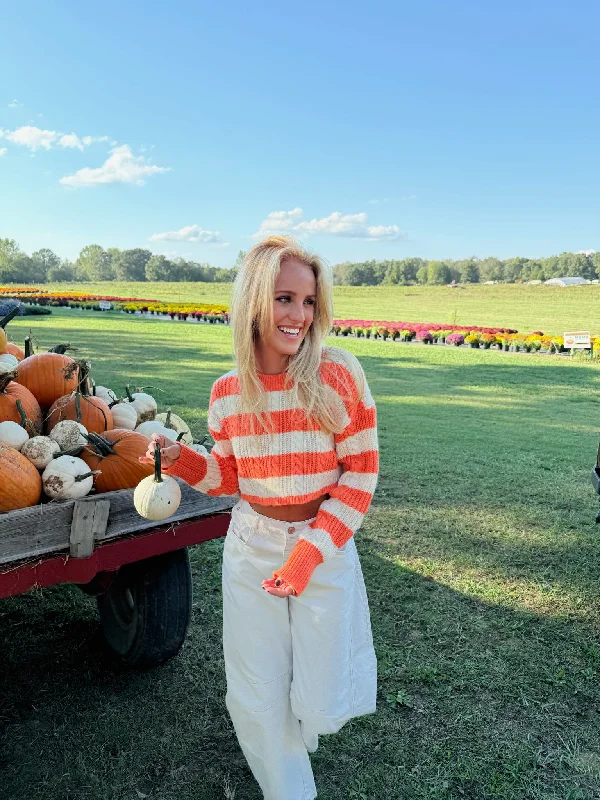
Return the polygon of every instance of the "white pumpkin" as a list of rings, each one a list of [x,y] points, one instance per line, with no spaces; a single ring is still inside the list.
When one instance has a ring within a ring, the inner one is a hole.
[[[142,391],[131,393],[128,386],[126,387],[127,397],[126,402],[130,402],[135,409],[137,414],[137,421],[138,425],[143,422],[155,419],[157,411],[157,404],[155,399],[150,395]]]
[[[90,491],[93,485],[93,477],[95,473],[90,471],[89,467],[82,459],[67,455],[63,455],[55,459],[47,465],[42,475],[42,482],[44,491],[47,496],[57,500],[76,499],[86,496]]]
[[[106,402],[109,406],[113,403],[118,401],[118,398],[115,392],[108,388],[103,386],[94,385],[92,389],[92,394],[98,397]]]
[[[120,402],[114,405],[111,405],[111,411],[113,422],[113,428],[118,428],[130,430],[134,430],[137,423],[137,413],[135,409],[130,403],[124,402]]]
[[[14,421],[5,421],[0,423],[0,444],[10,447],[20,451],[22,447],[29,439],[29,435],[23,427]]]
[[[158,447],[155,451],[155,474],[142,479],[134,491],[134,505],[139,515],[154,522],[166,519],[176,513],[181,501],[181,491],[178,482],[169,476],[161,476],[160,451]]]
[[[79,452],[87,443],[86,434],[88,433],[85,427],[80,423],[70,420],[65,420],[56,424],[49,435],[51,439],[57,442],[61,451],[68,451]]]
[[[144,435],[150,438],[154,432],[164,436],[173,442],[176,440],[177,436],[176,432],[167,428],[160,422],[154,420],[148,421],[142,423],[135,428],[135,431]]]
[[[60,452],[60,447],[58,443],[49,437],[43,436],[35,436],[25,442],[20,452],[35,466],[39,469],[45,469],[48,464],[53,460],[55,454]]]
[[[156,420],[162,422],[166,428],[174,430],[175,436],[170,438],[177,439],[182,442],[189,445],[193,443],[193,437],[189,427],[183,419],[177,415],[172,413],[170,409],[165,413],[161,413],[156,416]]]
[[[0,374],[4,374],[12,372],[16,369],[19,363],[18,359],[10,353],[5,353],[0,355]]]
[[[194,443],[187,445],[189,448],[198,453],[205,456],[208,456],[209,454],[205,447],[202,445],[198,443]]]

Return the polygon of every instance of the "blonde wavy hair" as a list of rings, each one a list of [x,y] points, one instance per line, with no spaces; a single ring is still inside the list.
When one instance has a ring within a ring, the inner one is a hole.
[[[294,407],[300,408],[324,430],[330,432],[339,430],[338,416],[328,403],[325,386],[321,383],[319,369],[322,356],[323,342],[333,323],[332,280],[329,268],[319,256],[310,252],[292,237],[273,235],[256,244],[246,255],[234,283],[231,307],[231,319],[235,358],[240,386],[240,410],[253,414],[258,425],[257,432],[270,431],[267,414],[266,394],[258,376],[255,349],[256,339],[268,336],[274,326],[273,307],[276,281],[283,261],[294,258],[311,268],[316,280],[316,297],[313,321],[296,355],[290,358],[287,373],[287,384],[293,393],[292,400]]]

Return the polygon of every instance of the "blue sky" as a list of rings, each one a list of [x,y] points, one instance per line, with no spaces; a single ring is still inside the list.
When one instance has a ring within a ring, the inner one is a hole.
[[[600,59],[598,55],[599,2],[546,1],[362,2],[243,3],[145,2],[87,4],[33,0],[3,8],[3,43],[0,54],[0,235],[15,238],[27,252],[46,246],[71,259],[88,243],[125,248],[138,246],[227,267],[265,231],[291,231],[333,263],[370,258],[500,256],[543,256],[568,250],[600,249]]]

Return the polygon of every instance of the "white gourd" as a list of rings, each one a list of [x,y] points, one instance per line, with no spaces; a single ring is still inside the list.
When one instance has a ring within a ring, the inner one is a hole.
[[[19,363],[18,359],[10,353],[5,353],[0,355],[0,374],[5,374],[14,371],[17,367]]]
[[[90,471],[89,467],[82,459],[71,456],[65,455],[57,458],[47,465],[42,475],[42,482],[44,491],[47,496],[57,500],[76,499],[86,496],[90,491],[93,485],[93,477],[94,473]]]
[[[202,445],[198,443],[194,443],[187,445],[189,448],[196,452],[205,456],[208,456],[209,454],[206,448]]]
[[[10,447],[20,451],[22,447],[29,438],[27,431],[20,425],[13,421],[5,421],[0,423],[0,444]]]
[[[193,437],[189,427],[183,419],[177,415],[172,413],[170,409],[165,413],[161,413],[156,416],[156,420],[162,422],[166,428],[173,430],[174,434],[171,438],[173,439],[177,439],[187,445],[191,445],[193,442]]]
[[[169,476],[161,476],[160,448],[155,449],[155,474],[142,479],[134,491],[134,505],[139,515],[149,520],[158,521],[166,519],[176,513],[181,501],[181,491],[178,482]]]
[[[21,449],[21,453],[35,466],[39,469],[45,469],[48,464],[53,460],[54,454],[60,452],[60,447],[58,443],[49,437],[43,436],[36,436],[26,441]]]
[[[80,451],[87,443],[85,436],[88,432],[82,424],[71,420],[65,420],[56,424],[56,425],[49,434],[50,438],[58,443],[61,451]]]
[[[109,406],[114,402],[118,401],[118,397],[112,390],[108,388],[103,386],[95,385],[93,388],[93,395],[98,397],[106,402]]]
[[[111,411],[113,422],[113,428],[118,428],[130,430],[134,430],[136,428],[137,420],[137,413],[135,409],[130,403],[124,402],[120,402],[114,405],[111,405]]]
[[[177,434],[175,431],[168,429],[160,422],[154,420],[148,421],[142,423],[135,428],[135,431],[144,435],[150,438],[154,432],[164,436],[173,442],[177,439]]]
[[[157,404],[155,399],[150,395],[144,392],[137,392],[131,393],[128,386],[126,389],[127,395],[126,402],[130,402],[135,409],[137,414],[137,424],[155,419],[157,411]]]

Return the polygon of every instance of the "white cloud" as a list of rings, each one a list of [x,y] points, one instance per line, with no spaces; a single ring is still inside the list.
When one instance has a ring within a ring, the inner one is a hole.
[[[70,134],[65,134],[61,136],[58,142],[59,145],[66,148],[76,148],[83,151],[84,147],[84,140],[91,137],[87,137],[83,140],[78,137],[75,133]]]
[[[588,256],[592,255],[596,253],[596,250],[592,249],[586,249],[588,250],[583,250],[577,251],[577,254],[583,254],[587,256]]]
[[[220,232],[205,230],[196,224],[184,227],[177,231],[172,231],[161,233],[154,233],[149,237],[149,241],[183,241],[195,243],[218,244],[222,246],[228,246],[228,243],[223,241]]]
[[[142,185],[145,178],[152,175],[169,171],[169,168],[161,167],[146,163],[143,157],[134,155],[127,144],[112,148],[111,154],[102,166],[95,168],[88,167],[81,169],[72,175],[61,178],[60,183],[67,186],[76,187],[87,187],[101,184],[122,183],[131,183]]]
[[[17,100],[18,99],[13,99],[8,105],[9,108],[18,108],[23,106],[24,105]]]
[[[34,152],[38,149],[42,148],[49,150],[59,135],[56,131],[44,130],[34,126],[23,126],[11,132],[4,132],[5,138],[15,144],[25,146]]]
[[[6,154],[7,150],[7,148],[3,147],[5,148],[0,148],[0,157],[4,156]]]
[[[93,143],[108,142],[109,140],[109,136],[99,136],[95,137],[91,136],[84,136],[81,140],[85,146],[89,146]],[[117,142],[113,142],[111,146],[116,146]]]
[[[303,235],[319,234],[363,239],[373,241],[402,239],[403,235],[397,225],[368,225],[367,213],[350,214],[344,215],[339,212],[334,212],[328,216],[318,219],[302,220],[302,209],[296,208],[290,211],[271,212],[261,224],[255,236],[260,237],[275,233],[293,233]]]
[[[281,211],[271,212],[261,224],[255,236],[260,237],[264,235],[281,232],[288,232],[294,230],[296,226],[302,217],[303,211],[298,207],[289,211]]]

